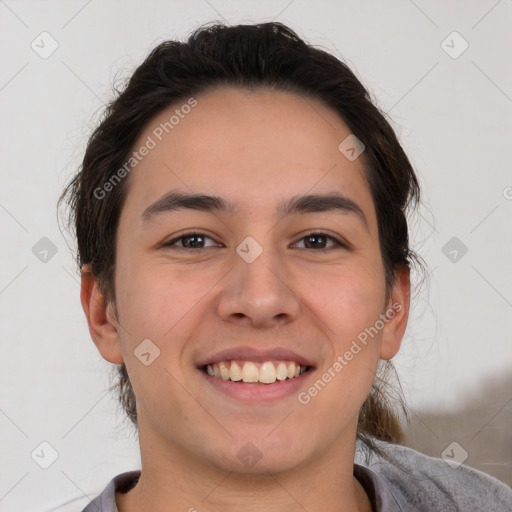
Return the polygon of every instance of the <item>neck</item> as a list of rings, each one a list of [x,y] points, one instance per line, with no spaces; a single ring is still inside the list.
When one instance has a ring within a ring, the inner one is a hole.
[[[140,432],[140,440],[142,459],[142,473],[136,486],[130,492],[115,494],[119,512],[134,512],[145,509],[155,512],[167,512],[178,510],[193,512],[204,510],[228,512],[238,512],[242,507],[245,512],[294,512],[299,509],[306,510],[321,510],[327,512],[371,512],[372,508],[367,495],[353,474],[355,439],[349,443],[339,441],[326,453],[319,457],[305,461],[298,467],[282,472],[237,473],[223,470],[202,459],[195,459],[178,447],[162,450],[162,442]]]

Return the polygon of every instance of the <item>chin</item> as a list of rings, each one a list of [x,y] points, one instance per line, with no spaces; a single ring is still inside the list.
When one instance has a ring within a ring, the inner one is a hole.
[[[302,463],[305,456],[304,451],[304,444],[283,432],[280,436],[275,435],[273,439],[274,434],[267,435],[273,429],[269,428],[264,435],[242,435],[234,437],[229,444],[220,452],[216,450],[210,454],[213,464],[225,471],[241,474],[249,474],[253,475],[286,472],[292,470]]]

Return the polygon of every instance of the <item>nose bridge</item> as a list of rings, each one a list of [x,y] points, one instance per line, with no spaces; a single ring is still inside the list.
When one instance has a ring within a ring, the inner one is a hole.
[[[289,320],[297,315],[299,310],[299,301],[287,279],[286,261],[275,247],[270,246],[271,236],[266,236],[265,241],[262,245],[254,237],[247,237],[236,248],[236,252],[233,256],[233,271],[228,274],[227,284],[222,294],[219,305],[219,314],[226,320],[234,318],[257,325],[270,325],[277,321]]]

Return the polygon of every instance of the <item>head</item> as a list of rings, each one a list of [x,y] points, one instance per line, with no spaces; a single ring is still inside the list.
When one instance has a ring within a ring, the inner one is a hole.
[[[228,27],[216,25],[199,29],[185,42],[167,41],[155,48],[108,107],[103,120],[89,140],[81,168],[60,198],[68,201],[78,243],[77,261],[82,271],[82,301],[92,337],[104,359],[118,366],[120,400],[130,420],[188,455],[202,456],[226,469],[237,465],[236,454],[247,441],[262,450],[261,468],[294,467],[353,434],[371,445],[371,436],[396,442],[401,434],[397,414],[385,396],[386,379],[376,371],[390,369],[390,359],[397,353],[406,327],[409,301],[411,263],[417,258],[409,246],[406,212],[420,199],[417,177],[393,130],[352,71],[332,55],[309,45],[280,23]],[[239,346],[262,350],[277,347],[293,350],[311,364],[309,381],[284,401],[244,404],[216,392],[200,375],[209,356]],[[168,207],[179,195],[212,196],[181,199],[179,210]],[[137,356],[141,346],[152,361],[147,367]],[[293,414],[281,425],[284,404]]]

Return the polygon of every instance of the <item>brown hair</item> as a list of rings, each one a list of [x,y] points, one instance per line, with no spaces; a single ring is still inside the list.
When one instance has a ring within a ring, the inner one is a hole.
[[[77,261],[80,268],[88,263],[108,302],[115,302],[114,284],[116,235],[119,218],[126,194],[127,179],[123,179],[109,191],[108,198],[99,200],[95,192],[103,187],[118,169],[123,168],[131,155],[135,141],[151,118],[170,105],[219,86],[246,88],[267,87],[276,90],[293,92],[319,100],[338,113],[353,133],[365,146],[366,174],[376,209],[380,244],[388,294],[392,288],[397,270],[405,266],[410,269],[412,260],[420,262],[419,257],[410,249],[406,213],[409,207],[420,202],[420,190],[416,175],[391,126],[372,101],[368,92],[347,65],[328,53],[309,45],[288,27],[279,22],[250,25],[226,26],[218,23],[200,27],[185,42],[167,41],[158,45],[135,71],[124,88],[107,107],[104,117],[89,139],[81,168],[64,190],[58,204],[66,199],[70,207],[69,222],[75,229],[78,245]],[[405,413],[402,395],[398,392],[394,405],[387,388],[393,364],[389,361],[380,363],[380,372],[360,412],[357,437],[369,448],[379,450],[372,441],[373,437],[398,443],[402,435],[396,405]],[[117,366],[119,374],[118,390],[120,402],[129,418],[137,425],[136,400],[125,365]]]

